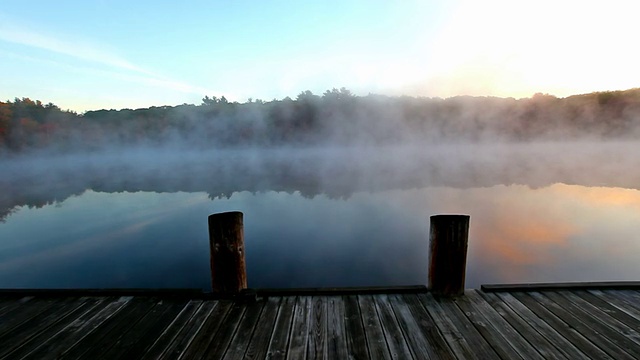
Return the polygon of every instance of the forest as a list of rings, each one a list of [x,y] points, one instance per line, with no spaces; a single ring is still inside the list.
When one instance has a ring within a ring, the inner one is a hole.
[[[134,109],[88,111],[81,114],[61,109],[56,105],[26,98],[17,98],[12,101],[0,102],[0,151],[6,154],[35,151],[58,152],[92,151],[114,146],[149,146],[206,149],[240,147],[318,146],[329,145],[349,146],[354,145],[376,146],[402,143],[483,142],[512,142],[616,139],[621,140],[640,139],[640,88],[621,91],[598,92],[561,98],[539,93],[525,99],[462,96],[443,99],[404,96],[396,97],[378,95],[356,96],[346,88],[328,90],[320,96],[306,90],[296,97],[270,101],[252,100],[242,103],[228,101],[225,97],[204,97],[200,105],[188,104]]]

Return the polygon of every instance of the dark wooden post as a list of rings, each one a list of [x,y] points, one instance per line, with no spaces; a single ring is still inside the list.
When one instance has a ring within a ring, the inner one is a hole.
[[[219,295],[226,296],[235,295],[247,287],[243,226],[243,212],[226,212],[224,213],[213,214],[208,217],[208,221],[210,244],[210,260],[212,283],[212,292]]]
[[[435,215],[430,217],[430,252],[428,289],[436,295],[443,296],[457,296],[464,294],[465,284],[466,258],[467,251],[469,222],[470,216],[466,215]]]

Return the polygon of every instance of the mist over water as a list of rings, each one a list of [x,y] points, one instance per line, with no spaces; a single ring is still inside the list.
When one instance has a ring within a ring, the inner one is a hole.
[[[640,274],[636,264],[640,175],[640,88],[575,95],[562,98],[540,93],[524,99],[470,96],[435,98],[370,94],[361,97],[344,88],[334,88],[319,95],[304,90],[294,98],[237,102],[208,94],[200,103],[132,109],[86,111],[80,114],[29,98],[0,101],[0,287],[208,287],[207,215],[216,212],[238,210],[245,212],[249,282],[254,287],[402,285],[426,282],[429,215],[444,213],[468,213],[471,217],[468,287],[485,282],[506,282],[637,279]],[[458,64],[475,68],[475,60]],[[411,66],[399,72],[411,74]]]
[[[467,144],[408,146],[304,148],[300,147],[197,150],[192,151],[160,148],[123,148],[97,153],[14,157],[2,160],[1,187],[13,190],[0,196],[0,208],[5,215],[17,206],[36,206],[63,200],[72,195],[77,195],[88,189],[107,192],[134,191],[178,192],[207,192],[211,198],[228,197],[238,191],[297,191],[306,198],[324,194],[332,198],[347,198],[354,192],[441,186],[463,188],[518,184],[536,188],[556,183],[638,189],[640,182],[640,159],[636,155],[640,145],[634,142],[548,142],[519,144]]]
[[[238,209],[244,212],[249,286],[258,287],[405,285],[426,283],[429,215],[440,213],[465,213],[471,215],[467,287],[493,282],[635,280],[640,274],[633,254],[640,250],[637,239],[640,228],[640,173],[639,144],[629,141],[578,141],[566,142],[416,144],[388,146],[249,147],[228,149],[194,150],[172,147],[123,147],[97,152],[12,156],[1,160],[0,187],[10,190],[0,193],[0,287],[209,287],[207,214]]]

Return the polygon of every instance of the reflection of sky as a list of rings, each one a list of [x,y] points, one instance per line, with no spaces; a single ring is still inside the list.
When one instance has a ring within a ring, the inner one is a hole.
[[[110,287],[209,287],[207,214],[238,209],[245,213],[245,233],[249,286],[254,287],[311,287],[426,284],[429,215],[440,213],[465,213],[471,215],[467,287],[476,287],[483,283],[554,281],[636,280],[640,277],[636,254],[640,253],[640,190],[557,185],[533,190],[525,186],[496,186],[484,188],[457,189],[442,187],[355,194],[345,200],[317,196],[312,199],[282,192],[236,193],[228,199],[209,200],[205,193],[98,193],[90,191],[62,203],[37,209],[21,208],[0,225],[0,287],[58,287],[81,288]]]

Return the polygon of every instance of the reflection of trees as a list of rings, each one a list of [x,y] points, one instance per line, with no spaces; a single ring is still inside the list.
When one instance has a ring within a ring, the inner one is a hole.
[[[86,189],[78,189],[64,185],[62,186],[55,186],[48,188],[46,183],[42,184],[36,181],[30,182],[22,182],[16,183],[4,182],[0,182],[3,186],[9,183],[13,191],[4,193],[0,197],[0,222],[2,222],[8,217],[16,211],[19,206],[27,206],[30,208],[41,208],[48,205],[52,205],[60,202],[72,196],[81,194]]]
[[[345,88],[329,90],[319,96],[305,90],[296,97],[270,101],[229,102],[225,97],[205,97],[200,105],[161,106],[134,110],[98,110],[79,115],[29,98],[0,103],[0,219],[4,219],[19,206],[40,207],[58,202],[89,189],[101,191],[207,192],[212,199],[229,196],[238,191],[296,191],[307,198],[322,194],[335,198],[347,198],[354,192],[433,186],[469,187],[502,184],[526,184],[535,188],[556,182],[636,188],[640,182],[634,171],[640,167],[631,154],[639,153],[633,143],[614,149],[579,145],[566,151],[561,142],[540,147],[525,145],[534,141],[554,141],[570,139],[636,139],[640,133],[640,89],[579,95],[562,99],[538,93],[529,99],[470,97],[435,99],[371,95],[358,97]],[[462,144],[490,144],[496,142],[526,144],[476,147]],[[397,148],[399,144],[414,144],[414,148]]]
[[[0,218],[5,218],[18,206],[40,207],[62,201],[89,189],[102,192],[206,192],[211,199],[231,197],[235,192],[248,191],[253,193],[267,191],[298,192],[307,199],[321,194],[333,198],[347,198],[355,192],[370,192],[438,186],[465,188],[517,184],[540,187],[559,182],[579,185],[636,188],[640,182],[640,158],[636,157],[638,144],[632,143],[606,144],[548,144],[476,146],[467,145],[418,147],[357,148],[238,150],[196,152],[149,149],[124,151],[120,153],[35,158],[27,157],[5,161],[0,176],[0,188],[12,190],[0,192]]]

